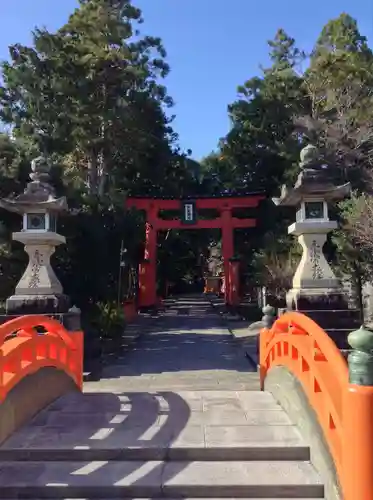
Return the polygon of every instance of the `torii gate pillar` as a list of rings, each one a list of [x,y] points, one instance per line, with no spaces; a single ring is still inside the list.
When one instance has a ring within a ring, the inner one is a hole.
[[[231,207],[224,207],[221,213],[222,225],[222,252],[224,269],[225,283],[224,293],[225,299],[225,303],[229,305],[230,294],[231,296],[230,290],[231,286],[230,281],[230,261],[233,257],[234,253],[234,239],[231,216]]]
[[[144,308],[150,307],[156,304],[157,299],[156,280],[157,249],[157,232],[151,223],[147,222],[145,232],[145,245],[144,260],[139,266],[139,307]]]
[[[238,306],[240,302],[240,263],[238,259],[232,258],[229,262],[228,279],[229,283],[229,287],[227,301],[228,304],[234,306]]]

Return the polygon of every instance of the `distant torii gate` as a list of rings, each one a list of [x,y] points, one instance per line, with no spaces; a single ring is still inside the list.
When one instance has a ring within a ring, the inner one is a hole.
[[[238,299],[238,269],[233,261],[234,253],[234,229],[256,227],[256,218],[237,218],[232,216],[232,210],[240,208],[257,208],[260,201],[264,199],[264,195],[259,193],[251,193],[243,196],[233,196],[225,195],[220,197],[179,199],[150,197],[129,197],[126,202],[126,208],[134,208],[146,211],[145,246],[144,259],[139,268],[139,308],[148,308],[157,304],[156,277],[157,253],[157,232],[161,230],[176,229],[206,229],[217,228],[222,230],[222,248],[225,283],[225,300],[227,304],[235,304]],[[198,219],[198,210],[213,209],[219,211],[219,216],[214,219]],[[180,210],[180,218],[171,220],[162,219],[159,215],[159,210]]]

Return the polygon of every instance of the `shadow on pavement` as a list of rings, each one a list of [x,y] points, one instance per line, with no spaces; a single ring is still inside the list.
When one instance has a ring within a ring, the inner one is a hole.
[[[44,486],[48,484],[53,490],[53,495],[63,494],[67,486],[79,488],[82,484],[91,486],[103,491],[113,485],[137,487],[157,484],[170,479],[162,474],[163,463],[158,461],[164,460],[186,426],[191,414],[191,410],[187,402],[178,394],[171,392],[133,393],[113,394],[105,393],[73,394],[60,398],[4,443],[0,450],[0,461],[13,455],[13,460],[30,462],[27,465],[27,472],[15,462],[7,464],[3,463],[0,472],[0,485],[4,493],[7,485],[24,486],[33,485]],[[172,476],[180,472],[184,467],[183,462],[176,462],[172,469]],[[53,461],[60,461],[57,468]]]

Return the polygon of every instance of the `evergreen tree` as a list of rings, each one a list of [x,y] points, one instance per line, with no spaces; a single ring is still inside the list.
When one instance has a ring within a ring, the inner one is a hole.
[[[4,85],[1,91],[1,106],[3,120],[14,124],[21,134],[33,135],[40,148],[48,153],[71,154],[70,159],[79,169],[70,169],[71,174],[80,176],[87,184],[90,193],[101,198],[109,191],[112,195],[119,189],[127,189],[132,183],[137,190],[161,189],[160,181],[166,179],[172,166],[172,146],[175,136],[165,115],[165,107],[172,104],[164,86],[159,84],[159,79],[167,75],[169,69],[164,59],[166,54],[159,38],[141,36],[136,26],[141,22],[141,12],[126,0],[81,0],[80,5],[62,28],[55,33],[39,30],[34,31],[34,47],[14,46],[10,48],[11,62],[3,65]]]
[[[297,159],[300,148],[297,138],[293,136],[294,129],[293,115],[307,105],[301,88],[302,80],[298,75],[297,68],[302,58],[302,52],[295,46],[295,41],[286,34],[283,30],[279,30],[274,40],[269,42],[270,51],[271,67],[263,70],[262,78],[255,77],[247,81],[244,85],[239,87],[240,98],[227,109],[233,125],[226,138],[222,141],[221,148],[224,158],[232,164],[232,171],[237,183],[246,186],[261,187],[269,193],[274,193]]]
[[[373,95],[372,91],[373,79],[373,53],[369,48],[365,37],[360,34],[356,21],[347,14],[343,14],[336,19],[332,20],[324,27],[312,53],[310,68],[305,74],[304,87],[311,102],[311,112],[298,121],[300,131],[309,137],[312,142],[317,142],[328,163],[340,167],[345,177],[358,187],[362,178],[362,168],[372,166],[371,157],[373,142]]]

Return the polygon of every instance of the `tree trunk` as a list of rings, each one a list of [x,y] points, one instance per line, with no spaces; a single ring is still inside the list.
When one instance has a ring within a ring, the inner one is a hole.
[[[99,157],[98,164],[98,190],[97,194],[100,199],[104,196],[105,192],[107,176],[107,165],[105,160],[105,156],[102,152]]]
[[[89,194],[97,196],[100,200],[104,196],[105,192],[107,176],[107,170],[106,163],[104,157],[102,153],[97,156],[93,153],[91,153],[88,158],[88,168],[87,183]]]
[[[354,261],[353,266],[355,277],[355,281],[356,295],[358,308],[360,309],[360,316],[363,323],[364,321],[364,307],[363,292],[363,288],[362,273],[361,273],[358,265],[357,265]]]
[[[93,153],[88,156],[88,167],[87,184],[89,192],[89,194],[93,195],[97,195],[98,193],[99,174],[98,169],[98,165],[97,156]]]

